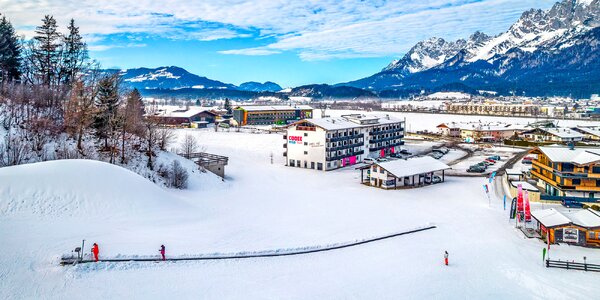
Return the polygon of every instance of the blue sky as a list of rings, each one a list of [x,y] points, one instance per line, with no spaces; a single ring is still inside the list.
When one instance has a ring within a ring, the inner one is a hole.
[[[238,84],[247,81],[274,81],[283,86],[294,86],[312,83],[338,83],[371,75],[386,66],[392,59],[399,58],[418,41],[434,36],[449,39],[465,38],[477,30],[490,34],[496,34],[507,29],[528,8],[548,9],[555,1],[539,0],[454,0],[390,1],[330,0],[312,1],[256,0],[252,1],[232,0],[169,0],[163,1],[141,0],[101,1],[93,0],[0,0],[0,13],[7,15],[21,34],[30,37],[44,14],[53,14],[63,28],[72,17],[80,27],[89,45],[92,57],[100,61],[104,67],[126,68],[177,65],[199,75],[230,83]]]

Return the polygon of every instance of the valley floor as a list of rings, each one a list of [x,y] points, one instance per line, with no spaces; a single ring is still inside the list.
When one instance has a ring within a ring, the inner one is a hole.
[[[61,166],[63,161],[0,169],[0,242],[3,246],[3,256],[0,260],[0,299],[32,298],[69,299],[159,298],[258,299],[365,299],[434,298],[591,299],[597,295],[598,274],[545,268],[542,263],[543,242],[525,238],[508,219],[508,212],[503,210],[500,197],[493,196],[490,206],[482,188],[483,178],[446,177],[446,182],[418,189],[386,191],[358,184],[360,173],[351,168],[327,172],[285,167],[283,163],[281,135],[220,132],[209,130],[180,130],[180,136],[189,133],[196,135],[207,152],[229,156],[225,182],[214,180],[191,181],[190,190],[178,191],[146,187],[134,173],[119,173],[112,178],[114,189],[98,187],[110,174],[95,177],[96,170],[112,171],[106,167],[73,160],[66,171]],[[97,263],[66,267],[58,266],[59,256],[86,241],[86,245],[98,242],[102,256],[157,255],[160,244],[166,245],[168,256],[222,252],[254,251],[322,245],[372,237],[429,224],[437,225],[435,229],[351,248],[300,256],[235,260],[164,263]],[[64,197],[51,193],[52,185],[43,170],[49,168],[64,180],[76,176],[80,188],[68,196],[68,205],[37,211],[25,203],[52,195],[48,201],[64,201]],[[553,245],[549,255],[554,259],[581,261],[584,255],[589,263],[600,263],[600,250]],[[443,266],[443,252],[450,252],[450,266]],[[28,181],[31,187],[26,191],[18,182]]]

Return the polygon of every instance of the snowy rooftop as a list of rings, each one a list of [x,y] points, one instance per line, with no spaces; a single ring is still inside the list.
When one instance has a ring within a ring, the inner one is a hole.
[[[192,106],[188,108],[183,107],[169,106],[161,107],[155,112],[155,115],[159,116],[172,117],[176,117],[189,118],[197,114],[205,111],[209,111],[210,108],[206,107],[200,107]]]
[[[451,169],[451,167],[438,160],[435,159],[429,156],[424,156],[422,157],[412,158],[405,160],[403,159],[385,162],[380,162],[376,163],[377,165],[391,173],[398,178],[411,176],[419,174],[423,174],[442,170]]]
[[[600,160],[600,148],[578,148],[570,149],[569,147],[551,146],[538,147],[538,149],[546,155],[551,161],[556,162],[569,162],[581,165],[595,162]]]
[[[491,122],[487,123],[477,122],[452,122],[450,123],[443,123],[437,126],[441,127],[445,126],[449,128],[458,128],[462,130],[468,130],[489,131],[508,131],[523,130],[524,126],[514,124],[510,124],[498,122]]]
[[[540,190],[528,182],[524,181],[513,181],[512,180],[511,185],[516,188],[519,186],[517,185],[521,185],[522,189],[528,191],[540,192],[538,191]]]
[[[367,120],[372,120],[377,122],[370,124],[360,124],[351,120],[354,118],[342,117],[332,117],[309,119],[304,120],[326,130],[335,130],[355,128],[366,127],[385,124],[390,124],[394,123],[403,122],[403,120],[387,116],[365,116],[364,119]]]
[[[600,214],[590,209],[580,210],[576,212],[572,213],[564,213],[574,224],[579,225],[583,227],[591,228],[600,227]]]
[[[314,109],[310,106],[306,105],[286,106],[288,105],[250,105],[246,106],[239,106],[239,108],[241,108],[247,111],[283,111],[300,109],[303,110],[310,110]]]
[[[548,209],[532,211],[532,216],[542,224],[547,227],[553,227],[563,225],[572,224],[588,228],[593,228],[600,227],[600,213],[594,211],[590,209],[583,210],[579,210],[575,212],[560,212],[553,208]]]
[[[553,135],[557,136],[561,138],[582,138],[585,136],[584,135],[576,131],[569,128],[538,128],[541,130]]]
[[[578,130],[583,132],[587,134],[593,135],[595,136],[600,137],[600,130],[596,128],[584,127],[577,127]]]
[[[531,212],[533,218],[539,221],[538,222],[542,224],[546,227],[553,227],[563,225],[571,224],[571,220],[553,208],[549,208],[551,209],[537,210]]]

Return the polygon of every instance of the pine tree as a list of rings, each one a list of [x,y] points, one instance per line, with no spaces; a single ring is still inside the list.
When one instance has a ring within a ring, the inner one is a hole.
[[[231,114],[232,113],[232,109],[230,101],[227,97],[225,100],[224,107],[225,111],[226,110],[228,114]]]
[[[72,18],[67,28],[69,33],[63,40],[64,47],[63,56],[63,60],[62,81],[67,84],[71,83],[83,68],[86,61],[89,57],[88,56],[87,46],[79,32],[79,27],[75,26],[75,22]]]
[[[98,84],[95,105],[98,111],[98,112],[94,120],[93,126],[96,131],[96,135],[99,139],[104,140],[105,149],[109,147],[108,140],[115,132],[117,123],[119,99],[117,79],[115,76],[110,76],[101,79]]]
[[[0,81],[7,81],[19,79],[21,72],[21,47],[19,39],[11,23],[4,16],[0,20]]]
[[[36,28],[34,38],[35,42],[33,51],[34,59],[38,75],[41,79],[41,82],[46,85],[51,85],[55,83],[58,72],[58,66],[60,61],[62,49],[61,48],[61,35],[57,30],[58,27],[53,16],[47,15],[42,20],[43,24]]]
[[[127,96],[125,105],[121,114],[122,115],[123,123],[121,129],[121,162],[122,164],[126,163],[126,141],[133,136],[144,136],[144,127],[143,120],[145,111],[143,101],[141,95],[137,89],[133,89]]]

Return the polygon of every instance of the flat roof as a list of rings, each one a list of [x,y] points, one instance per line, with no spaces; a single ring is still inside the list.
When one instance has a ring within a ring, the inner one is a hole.
[[[235,108],[240,108],[247,111],[276,111],[297,110],[310,110],[314,109],[310,106],[306,105],[286,106],[288,105],[241,105],[243,106],[238,106]]]
[[[600,214],[590,209],[580,210],[576,212],[572,213],[564,213],[575,225],[579,225],[583,227],[591,228],[600,227]]]
[[[451,169],[451,167],[440,161],[433,158],[429,156],[422,156],[424,157],[419,157],[407,159],[402,159],[385,162],[375,162],[375,164],[386,170],[391,173],[398,178],[411,176],[449,169]]]

